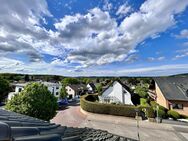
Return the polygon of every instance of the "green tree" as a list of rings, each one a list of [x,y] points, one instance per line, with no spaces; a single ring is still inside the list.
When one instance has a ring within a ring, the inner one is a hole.
[[[30,80],[29,75],[26,74],[24,77],[24,80],[27,82]]]
[[[147,98],[148,94],[148,92],[147,94],[148,88],[147,87],[137,86],[136,85],[135,92],[136,93],[141,97],[143,98]]]
[[[66,87],[66,85],[71,84],[78,84],[79,83],[78,79],[74,78],[64,78],[62,82],[64,86],[65,85]]]
[[[6,105],[6,109],[19,113],[34,117],[48,121],[55,116],[57,108],[58,108],[57,101],[57,100],[50,92],[45,85],[44,85],[40,83],[30,83],[32,84],[28,84],[20,94],[15,95],[12,99],[8,101]]]
[[[10,90],[9,83],[8,81],[0,77],[0,102],[2,102],[8,94],[9,90]]]
[[[66,98],[68,94],[67,93],[64,85],[63,85],[60,91],[60,98],[62,99]]]
[[[101,94],[102,90],[102,84],[100,84],[96,87],[98,94]]]
[[[82,82],[85,84],[87,84],[91,82],[92,81],[88,78],[83,78]]]

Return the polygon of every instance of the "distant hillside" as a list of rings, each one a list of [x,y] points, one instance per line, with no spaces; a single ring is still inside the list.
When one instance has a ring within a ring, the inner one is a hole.
[[[59,81],[63,79],[64,78],[63,76],[53,75],[35,75],[25,74],[21,74],[5,73],[1,73],[0,76],[1,77],[10,81],[10,82],[19,81],[36,81],[40,80],[45,81]]]

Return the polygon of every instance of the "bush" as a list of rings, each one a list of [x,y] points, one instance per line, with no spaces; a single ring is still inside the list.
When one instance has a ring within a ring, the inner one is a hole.
[[[148,101],[148,100],[144,98],[140,98],[140,105],[143,106],[149,106]]]
[[[149,118],[155,118],[155,113],[152,107],[148,107],[147,111],[146,112],[146,116]]]
[[[95,102],[92,102],[97,99],[97,95],[85,95],[81,97],[81,102],[80,100],[81,107],[83,110],[94,113],[105,114],[115,115],[119,116],[134,117],[136,116],[136,109],[139,109],[137,110],[142,111],[143,108],[147,108],[146,109],[149,107],[141,107],[143,106],[138,107],[129,105],[121,105],[107,104]],[[141,113],[140,111],[139,113]]]
[[[10,110],[11,111],[23,114],[41,119],[45,120],[49,120],[55,116],[57,108],[58,108],[57,101],[57,100],[50,92],[45,85],[44,85],[40,83],[31,83],[26,86],[22,92],[14,96],[6,105],[6,109]]]
[[[180,117],[179,113],[173,110],[169,110],[167,113],[169,117],[173,118],[175,120],[179,119]]]
[[[184,119],[188,119],[188,116],[186,115],[181,114],[180,117],[180,118]]]
[[[167,113],[168,109],[160,105],[154,101],[151,101],[150,104],[152,107],[156,109],[157,104],[158,105],[160,110],[166,111],[164,112]]]
[[[158,116],[161,118],[166,118],[166,112],[163,110],[159,109],[158,112]]]

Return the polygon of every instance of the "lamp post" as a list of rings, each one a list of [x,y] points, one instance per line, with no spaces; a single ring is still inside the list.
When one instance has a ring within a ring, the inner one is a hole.
[[[139,128],[139,118],[138,117],[139,113],[138,115],[139,109],[135,109],[136,113],[137,126],[137,132],[138,140],[140,141]]]
[[[157,117],[157,123],[159,123],[159,111],[158,113],[159,109],[159,105],[156,105]]]

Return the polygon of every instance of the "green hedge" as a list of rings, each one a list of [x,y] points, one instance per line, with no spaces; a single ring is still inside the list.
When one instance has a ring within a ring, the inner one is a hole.
[[[99,98],[98,97],[97,95],[84,95],[86,96],[82,96],[81,98],[80,105],[81,103],[81,108],[86,111],[94,113],[105,114],[115,115],[119,116],[134,117],[136,116],[136,111],[134,110],[139,109],[137,110],[142,111],[144,108],[148,110],[149,109],[153,109],[150,107],[139,107],[128,105],[122,105],[106,104],[97,102],[93,102],[95,101]],[[154,117],[154,113],[152,113],[147,116],[151,117]]]
[[[180,118],[180,114],[177,112],[173,110],[169,110],[168,112],[168,116],[174,119],[175,120],[179,119]]]

